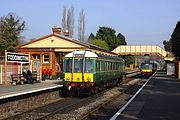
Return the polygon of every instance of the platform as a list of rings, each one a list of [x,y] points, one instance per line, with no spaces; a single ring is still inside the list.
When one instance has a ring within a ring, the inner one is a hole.
[[[62,85],[61,84],[62,81],[60,80],[47,80],[45,81],[40,82],[42,83],[27,84],[12,86],[0,86],[0,100],[5,98],[12,97],[20,95],[22,95],[26,94],[40,91],[45,90],[56,88],[64,86]]]
[[[157,72],[149,81],[147,84],[129,105],[120,113],[116,113],[117,116],[116,120],[179,120],[180,118],[180,113],[179,115],[180,107],[180,102],[179,104],[180,98],[180,80],[174,78],[165,74],[165,72]]]

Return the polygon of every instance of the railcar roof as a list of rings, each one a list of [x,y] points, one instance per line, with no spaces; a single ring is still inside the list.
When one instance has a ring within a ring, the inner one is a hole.
[[[67,58],[71,57],[69,58],[74,57],[88,57],[95,58],[106,59],[110,59],[108,60],[112,59],[110,60],[114,59],[112,60],[124,61],[121,57],[109,56],[101,54],[97,54],[97,53],[90,51],[86,51],[82,50],[80,51],[74,51],[65,55],[65,58]]]
[[[69,53],[64,56],[66,57],[98,57],[97,54],[91,51],[85,51],[81,50],[83,51],[74,51]],[[84,54],[85,54],[85,55],[84,56]]]
[[[113,60],[123,61],[125,60],[120,57],[110,56],[109,56],[101,54],[97,54],[98,56],[98,58],[107,59],[112,59],[110,60],[114,59]]]

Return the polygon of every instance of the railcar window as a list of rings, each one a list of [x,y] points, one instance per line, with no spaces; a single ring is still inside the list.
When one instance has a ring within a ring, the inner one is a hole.
[[[85,62],[85,71],[83,72],[88,73],[92,73],[93,71],[93,66],[94,68],[93,61],[95,60],[91,59],[86,59]]]
[[[108,68],[107,64],[109,63],[105,62],[105,71],[109,70],[108,69]]]
[[[71,72],[72,68],[72,59],[65,59],[65,65],[66,67],[65,72]]]
[[[113,64],[114,63],[110,62],[110,69],[113,70]]]
[[[97,61],[96,64],[96,71],[100,71],[100,61]]]
[[[107,62],[103,61],[103,71],[106,71],[106,63]]]
[[[109,62],[107,62],[107,72],[109,69]]]
[[[111,62],[109,62],[109,70],[112,70],[111,66],[112,66]]]
[[[110,70],[109,69],[109,63],[107,61],[106,67],[106,71]]]
[[[75,59],[74,62],[74,72],[77,73],[82,72],[82,70],[83,60],[81,59]]]
[[[118,63],[118,69],[120,72],[121,67],[120,69],[120,63]]]
[[[100,71],[104,71],[104,69],[105,65],[103,61],[100,61]]]
[[[116,70],[114,69],[115,67],[113,66],[115,66],[113,62],[112,64],[112,70]]]
[[[101,65],[100,69],[101,67],[100,71],[104,71],[105,69],[105,62],[101,61]]]
[[[122,63],[118,63],[120,64],[120,71],[122,71],[122,67],[123,69]]]

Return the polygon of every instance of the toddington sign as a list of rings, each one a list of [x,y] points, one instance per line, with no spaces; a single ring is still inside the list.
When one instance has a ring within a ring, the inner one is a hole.
[[[29,54],[21,54],[17,53],[7,52],[6,57],[7,62],[16,62],[29,63]]]

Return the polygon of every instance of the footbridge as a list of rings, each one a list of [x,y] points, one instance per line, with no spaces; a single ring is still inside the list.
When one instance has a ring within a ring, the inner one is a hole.
[[[163,49],[157,45],[121,45],[119,46],[112,51],[116,53],[117,53],[117,54],[122,56],[123,55],[132,55],[143,56],[147,55],[152,56],[160,56],[158,57],[165,58],[167,56],[168,52],[167,52]]]

